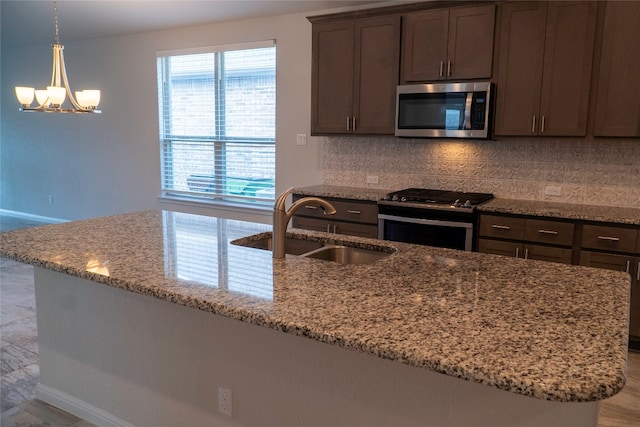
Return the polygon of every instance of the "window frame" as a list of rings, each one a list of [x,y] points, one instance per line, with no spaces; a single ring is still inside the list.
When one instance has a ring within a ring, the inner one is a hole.
[[[277,114],[276,108],[277,86],[277,69],[276,62],[273,67],[274,83],[274,118],[273,139],[267,138],[244,138],[220,137],[224,132],[224,127],[219,120],[215,120],[215,137],[209,138],[204,138],[176,135],[165,131],[164,113],[172,114],[171,107],[165,107],[169,100],[166,96],[168,92],[161,86],[165,85],[163,78],[166,74],[161,63],[163,58],[208,53],[222,53],[237,50],[247,50],[263,48],[276,48],[275,39],[262,41],[170,50],[156,51],[156,63],[158,99],[159,139],[161,170],[160,182],[161,186],[161,200],[190,205],[213,205],[232,210],[249,211],[263,211],[272,209],[275,198],[276,158],[276,132]],[[222,153],[229,144],[240,143],[256,146],[264,145],[273,147],[273,196],[262,198],[230,195],[227,190],[226,161]],[[166,167],[170,162],[173,169],[173,159],[167,160],[173,155],[169,150],[176,141],[212,143],[214,148],[215,180],[218,186],[224,188],[221,194],[215,192],[208,196],[205,192],[184,191],[167,188],[166,184],[168,180]],[[217,82],[217,72],[214,77],[216,105],[223,105],[224,93],[219,90]],[[218,174],[222,170],[222,175]]]

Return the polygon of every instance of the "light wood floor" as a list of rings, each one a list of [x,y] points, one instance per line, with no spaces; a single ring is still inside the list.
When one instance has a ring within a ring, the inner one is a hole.
[[[0,425],[6,427],[91,427],[92,424],[44,403],[34,399],[35,387],[39,380],[38,355],[35,304],[33,281],[33,267],[0,257],[0,324],[1,352],[0,363],[1,371],[0,410],[1,414]],[[599,427],[640,427],[640,353],[630,352],[628,360],[628,377],[626,386],[619,394],[602,402]],[[5,232],[10,224],[20,229],[28,224],[17,224],[6,218],[0,218],[0,224]]]

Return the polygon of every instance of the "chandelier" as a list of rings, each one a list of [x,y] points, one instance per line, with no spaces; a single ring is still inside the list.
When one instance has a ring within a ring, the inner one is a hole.
[[[67,77],[63,53],[64,46],[60,43],[58,22],[57,5],[56,0],[53,0],[54,10],[55,32],[55,42],[52,46],[53,52],[53,63],[51,81],[50,85],[46,89],[36,90],[32,87],[15,86],[15,91],[17,98],[21,105],[20,111],[31,112],[85,113],[102,113],[96,109],[100,101],[100,90],[90,90],[76,91],[74,96],[70,88]],[[73,108],[63,108],[65,99],[67,97]],[[38,105],[33,108],[34,95]]]

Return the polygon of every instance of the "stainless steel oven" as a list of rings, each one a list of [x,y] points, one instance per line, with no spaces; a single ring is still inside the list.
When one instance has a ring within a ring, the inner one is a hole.
[[[385,195],[378,203],[378,221],[379,239],[389,240],[469,251],[473,250],[475,226],[475,207],[479,204],[492,198],[492,194],[482,193],[468,193],[438,190],[411,188]]]

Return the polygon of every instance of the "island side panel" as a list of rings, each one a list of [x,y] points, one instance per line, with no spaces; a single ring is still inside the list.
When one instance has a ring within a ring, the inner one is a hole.
[[[39,398],[100,425],[174,426],[179,425],[251,426],[327,425],[340,426],[438,425],[511,426],[597,426],[599,402],[565,403],[540,400],[496,389],[242,322],[35,267],[35,278],[41,373]],[[231,417],[218,413],[218,387],[232,389],[233,412]]]

